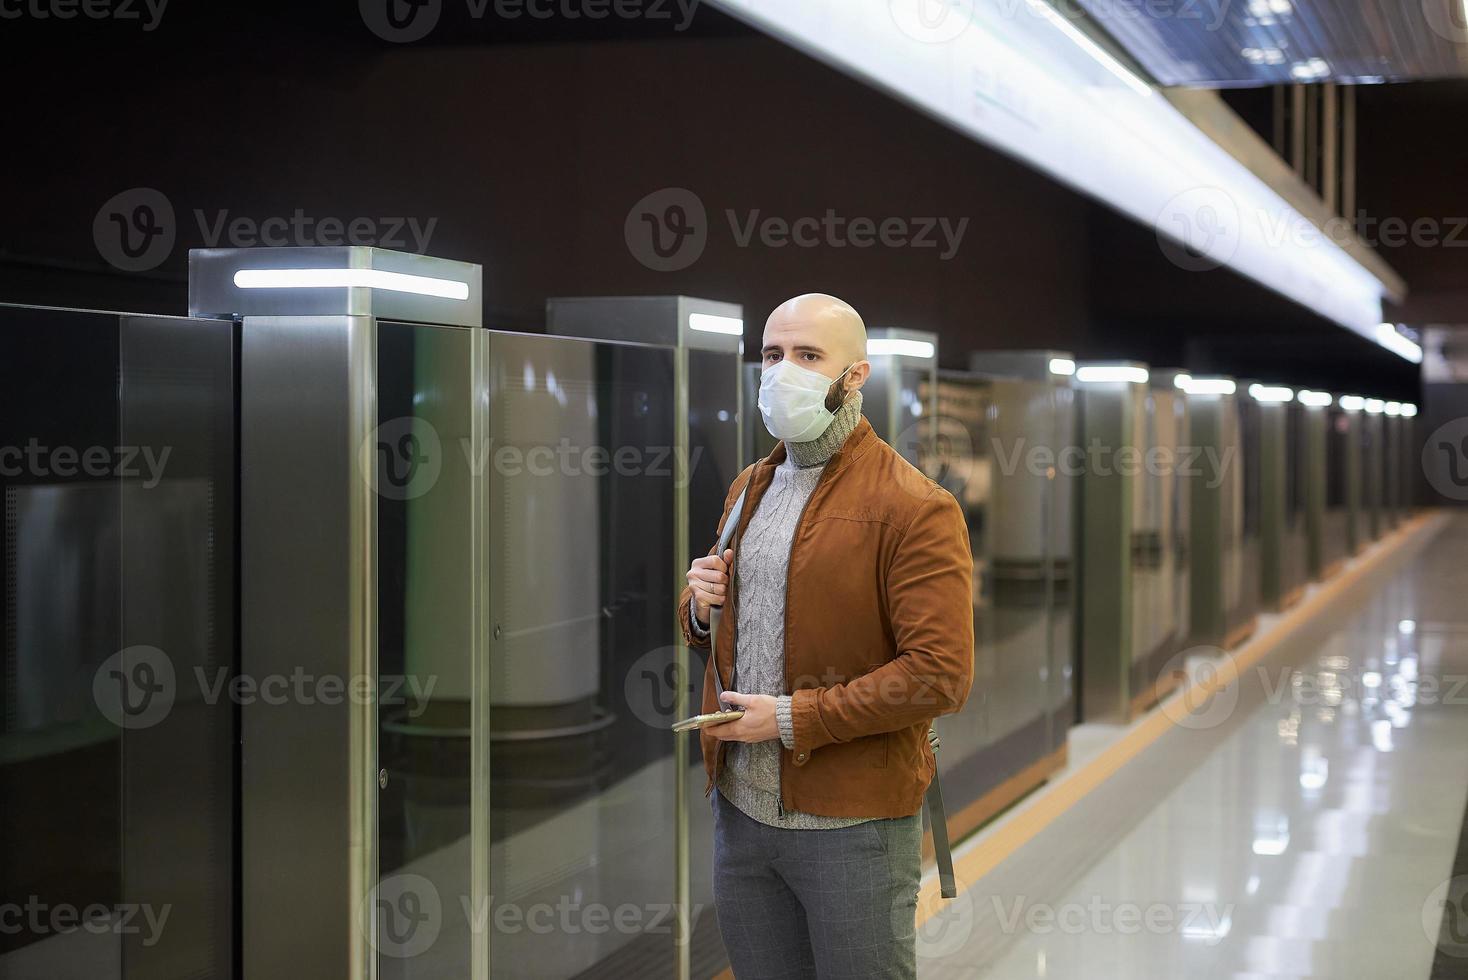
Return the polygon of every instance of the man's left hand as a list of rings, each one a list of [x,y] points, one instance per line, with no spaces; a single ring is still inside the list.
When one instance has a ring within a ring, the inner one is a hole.
[[[779,730],[776,715],[776,698],[768,695],[756,695],[727,691],[721,696],[724,704],[744,706],[745,711],[739,719],[716,725],[708,726],[702,729],[720,740],[747,742],[751,743],[779,739]]]

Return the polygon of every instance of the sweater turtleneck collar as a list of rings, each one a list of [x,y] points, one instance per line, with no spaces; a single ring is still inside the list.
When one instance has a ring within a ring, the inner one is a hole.
[[[822,434],[815,439],[803,442],[786,442],[787,457],[797,466],[803,468],[824,464],[839,448],[856,427],[861,417],[862,392],[858,389],[851,393],[834,413],[832,421]]]

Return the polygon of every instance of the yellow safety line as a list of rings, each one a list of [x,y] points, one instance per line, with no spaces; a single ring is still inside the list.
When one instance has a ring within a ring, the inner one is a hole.
[[[972,886],[1170,729],[1174,721],[1158,706],[1154,706],[1133,728],[1096,757],[1045,789],[1029,808],[995,830],[993,834],[955,861],[955,874],[961,890]],[[1186,699],[1201,695],[1194,704],[1206,703],[1207,696],[1233,682],[1242,671],[1273,653],[1287,636],[1421,534],[1435,533],[1448,518],[1442,512],[1424,512],[1392,531],[1349,568],[1322,585],[1281,617],[1266,634],[1258,634],[1230,655],[1222,658],[1212,675],[1179,688],[1170,697]],[[920,891],[916,922],[920,926],[944,908],[935,875],[924,882]]]

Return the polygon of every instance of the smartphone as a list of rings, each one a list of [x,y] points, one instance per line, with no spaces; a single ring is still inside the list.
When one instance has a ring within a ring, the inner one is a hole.
[[[706,726],[735,720],[741,717],[744,712],[743,708],[724,710],[698,715],[676,722],[672,726],[673,732],[681,732],[693,730]]]

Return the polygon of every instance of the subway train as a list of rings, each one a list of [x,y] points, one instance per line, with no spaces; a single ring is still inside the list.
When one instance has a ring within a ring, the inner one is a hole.
[[[667,729],[695,703],[704,664],[682,644],[671,609],[689,561],[710,549],[729,482],[772,446],[755,406],[759,365],[744,363],[742,307],[686,297],[550,298],[543,335],[490,329],[481,323],[479,267],[373,248],[202,250],[191,255],[187,317],[0,306],[5,588],[0,860],[7,902],[28,896],[79,907],[168,904],[166,932],[0,933],[0,970],[63,976],[84,961],[93,977],[243,977],[355,975],[370,961],[380,977],[711,977],[728,966],[714,917],[709,859],[712,831],[697,747]],[[1416,406],[1117,361],[1093,362],[1050,350],[966,351],[967,370],[940,369],[936,334],[873,329],[864,409],[876,432],[960,501],[973,550],[975,681],[967,708],[939,720],[939,765],[953,838],[970,833],[1061,769],[1076,724],[1124,724],[1151,710],[1180,679],[1186,661],[1244,643],[1261,613],[1280,611],[1412,513]],[[567,897],[622,927],[539,930],[564,912]]]

